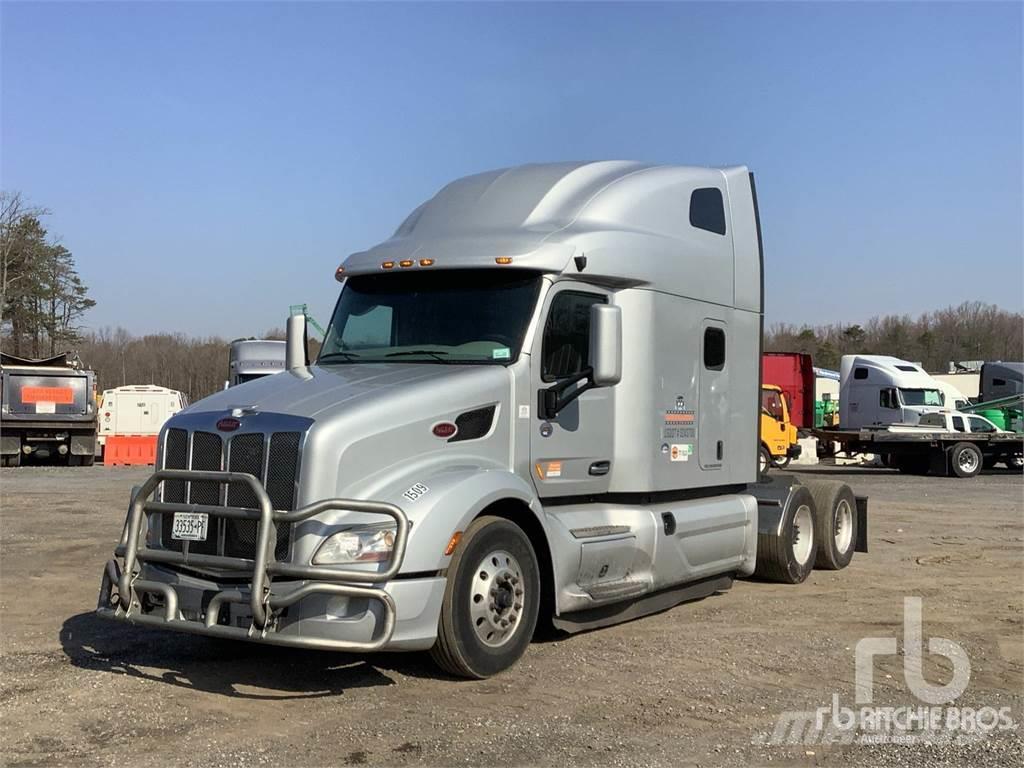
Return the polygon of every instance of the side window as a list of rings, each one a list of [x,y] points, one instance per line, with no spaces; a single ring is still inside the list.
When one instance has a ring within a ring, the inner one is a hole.
[[[977,417],[969,417],[969,423],[971,432],[980,433],[988,433],[995,432],[995,427],[984,419]]]
[[[958,416],[953,416],[952,421],[954,430],[958,432],[964,432],[965,428],[963,418]]]
[[[341,336],[341,349],[346,350],[363,349],[387,346],[391,345],[393,308],[386,305],[377,305],[360,315],[353,315],[348,318]]]
[[[561,291],[552,301],[549,307],[542,343],[542,379],[547,382],[570,377],[583,371],[589,364],[590,309],[592,305],[606,302],[605,298],[599,295],[570,291]]]
[[[1001,378],[994,377],[992,380],[992,386],[1006,386],[1006,380]]]
[[[725,333],[721,328],[709,327],[704,330],[703,349],[703,357],[705,369],[719,371],[724,369],[726,357],[726,338]]]
[[[854,369],[854,378],[857,380],[864,380],[868,378],[868,369],[863,367],[859,367]]]
[[[726,220],[722,193],[717,187],[696,189],[692,192],[690,200],[689,215],[690,224],[694,227],[721,235],[726,235]]]
[[[890,388],[884,388],[880,390],[879,399],[880,406],[885,408],[892,409],[898,407],[895,401],[895,390]]]

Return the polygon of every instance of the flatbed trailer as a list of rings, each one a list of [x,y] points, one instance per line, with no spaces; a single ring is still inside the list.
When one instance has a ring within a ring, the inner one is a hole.
[[[967,478],[977,476],[983,467],[1002,461],[1012,468],[1018,468],[1024,455],[1024,436],[1012,433],[979,433],[952,431],[944,429],[876,427],[856,429],[815,429],[810,432],[823,445],[835,444],[839,446],[838,451],[847,455],[872,454],[880,456],[886,465],[910,474],[926,474]]]

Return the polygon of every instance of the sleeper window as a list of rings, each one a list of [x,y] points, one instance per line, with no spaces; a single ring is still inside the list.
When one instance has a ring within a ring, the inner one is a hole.
[[[719,328],[710,327],[705,329],[704,334],[703,353],[705,369],[714,370],[721,370],[724,368],[726,356],[726,339],[724,331]]]
[[[579,373],[589,366],[590,313],[592,305],[606,302],[603,296],[571,291],[562,291],[552,300],[548,312],[542,345],[542,380],[549,381],[567,378]]]
[[[722,235],[726,234],[726,220],[722,193],[717,187],[696,189],[692,192],[690,200],[689,213],[690,224],[696,228]]]

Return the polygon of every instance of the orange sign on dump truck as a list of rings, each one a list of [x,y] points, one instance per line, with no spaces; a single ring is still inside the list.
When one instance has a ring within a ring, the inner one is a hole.
[[[31,404],[45,402],[59,404],[74,404],[74,394],[72,389],[67,387],[26,386],[21,388],[20,393],[20,399],[23,404]]]

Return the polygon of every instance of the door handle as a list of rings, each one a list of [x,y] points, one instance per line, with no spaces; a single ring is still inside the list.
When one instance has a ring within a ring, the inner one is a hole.
[[[717,444],[717,448],[716,452],[718,462],[722,461],[723,457],[724,449],[724,441],[718,439]]]
[[[602,476],[607,474],[610,470],[610,461],[605,460],[595,462],[590,465],[588,473],[592,476]]]

